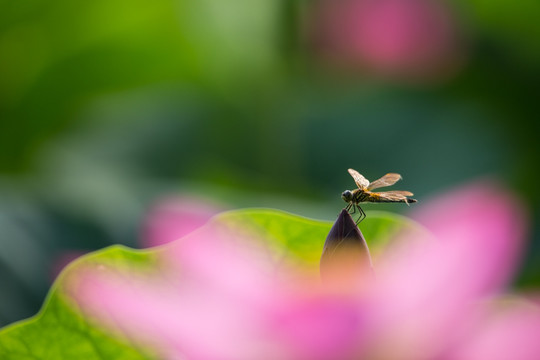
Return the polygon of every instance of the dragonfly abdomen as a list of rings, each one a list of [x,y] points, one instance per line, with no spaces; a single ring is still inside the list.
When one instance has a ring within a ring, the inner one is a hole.
[[[354,194],[353,199],[354,204],[365,203],[416,203],[417,200],[403,196],[396,197],[396,196],[391,197],[381,196],[381,194],[362,191],[359,191]]]
[[[364,199],[365,202],[378,203],[408,203],[406,204],[412,203],[416,203],[417,201],[416,199],[408,198],[404,197],[400,199],[396,199],[386,198],[382,197],[377,194],[370,194],[370,195],[365,201]]]

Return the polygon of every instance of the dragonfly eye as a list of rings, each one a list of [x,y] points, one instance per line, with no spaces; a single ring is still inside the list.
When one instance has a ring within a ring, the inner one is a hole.
[[[352,199],[352,192],[349,190],[347,190],[343,192],[341,196],[344,201],[346,202],[350,202]]]

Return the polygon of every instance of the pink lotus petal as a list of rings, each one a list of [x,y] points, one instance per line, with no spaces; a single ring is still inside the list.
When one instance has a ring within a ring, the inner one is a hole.
[[[464,249],[460,252],[466,252],[470,258],[462,259],[473,267],[468,274],[462,271],[469,278],[484,282],[476,284],[486,290],[500,290],[501,286],[507,284],[514,274],[520,259],[526,236],[527,220],[523,204],[505,188],[498,184],[490,181],[479,181],[437,199],[428,206],[422,207],[416,214],[417,220],[431,230],[442,243],[459,242],[456,246]]]
[[[222,206],[216,204],[191,197],[181,196],[170,196],[160,200],[151,208],[142,228],[142,232],[141,247],[150,247],[162,245],[178,239],[190,233],[205,224],[210,218],[223,210]]]
[[[264,250],[260,250],[260,256],[256,256],[256,246],[242,246],[243,239],[236,237],[232,240],[224,229],[209,226],[176,243],[166,251],[162,268],[168,269],[162,278],[146,278],[134,275],[128,278],[109,273],[98,274],[87,272],[74,290],[76,298],[86,311],[114,328],[120,324],[122,331],[144,343],[158,344],[162,351],[175,358],[182,356],[197,359],[219,358],[242,359],[256,358],[258,354],[265,353],[271,358],[280,358],[282,350],[273,344],[270,337],[262,335],[266,332],[266,315],[274,304],[282,303],[285,295],[280,292],[269,268],[270,264],[264,261]]]
[[[482,182],[457,191],[422,207],[417,216],[418,220],[432,230],[437,241],[419,242],[410,241],[407,249],[399,248],[400,254],[391,256],[392,262],[380,266],[377,272],[377,290],[373,295],[374,303],[373,320],[381,334],[377,344],[392,342],[393,346],[388,348],[379,347],[389,358],[408,353],[413,358],[440,351],[454,337],[459,337],[462,320],[473,316],[472,304],[479,299],[492,295],[501,289],[512,273],[516,264],[518,250],[522,247],[524,235],[522,213],[516,201],[501,188],[489,183]],[[459,204],[459,211],[446,211],[455,204]]]
[[[457,348],[451,358],[463,360],[504,360],[508,359],[517,360],[534,360],[538,358],[540,353],[540,306],[536,303],[532,303],[522,299],[512,299],[507,303],[497,304],[474,329],[465,340],[464,346]]]
[[[273,332],[278,336],[278,340],[287,347],[291,349],[294,359],[346,359],[352,354],[358,352],[365,325],[357,303],[349,298],[337,297],[320,297],[291,300],[287,308],[281,310],[274,315],[272,320],[274,324]]]
[[[361,286],[349,286],[351,281],[329,285],[278,267],[267,243],[242,229],[231,229],[213,222],[164,249],[159,274],[122,275],[103,269],[88,269],[80,273],[72,293],[84,310],[99,321],[137,341],[157,347],[164,358],[174,359],[182,357],[193,359],[337,359],[355,358],[400,360],[443,359],[459,360],[494,359],[531,359],[539,352],[537,339],[540,323],[537,306],[525,307],[512,304],[502,309],[486,309],[485,302],[501,293],[515,270],[524,241],[525,217],[520,203],[500,185],[485,181],[475,183],[419,206],[415,217],[433,232],[433,238],[412,238],[407,233],[383,254],[375,265],[375,277],[357,278]]]

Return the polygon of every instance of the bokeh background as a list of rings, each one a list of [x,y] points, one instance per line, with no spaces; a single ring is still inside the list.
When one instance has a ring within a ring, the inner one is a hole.
[[[142,247],[147,214],[160,202],[190,204],[216,209],[256,206],[272,207],[315,218],[333,220],[343,205],[339,193],[354,186],[345,169],[353,167],[372,180],[388,172],[400,172],[404,178],[398,188],[413,191],[420,201],[446,189],[478,178],[497,177],[522,197],[529,208],[531,220],[530,247],[515,286],[527,289],[540,285],[540,205],[539,169],[540,33],[540,2],[533,0],[401,0],[195,0],[123,1],[20,0],[0,2],[0,326],[36,313],[59,268],[77,255],[113,244]],[[407,206],[367,206],[365,210],[385,209],[406,214]],[[448,212],[459,211],[459,202]]]

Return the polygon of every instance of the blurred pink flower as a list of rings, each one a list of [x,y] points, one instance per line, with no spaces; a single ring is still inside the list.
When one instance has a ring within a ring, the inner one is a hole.
[[[315,41],[326,58],[348,66],[361,65],[382,74],[404,76],[424,76],[440,75],[456,62],[458,53],[456,24],[450,11],[443,1],[435,0],[323,0],[313,21]]]
[[[212,224],[171,245],[165,252],[165,270],[159,275],[125,277],[105,269],[82,272],[73,294],[85,311],[106,325],[159,350],[161,357],[169,359],[389,359],[393,360],[450,359],[463,360],[536,359],[540,353],[540,306],[524,299],[510,300],[502,295],[517,265],[525,236],[524,212],[518,202],[504,188],[482,181],[456,191],[421,207],[416,216],[433,233],[433,238],[402,236],[373,263],[377,275],[356,276],[337,286],[320,283],[317,279],[294,273],[281,261],[277,264],[263,242],[244,234],[231,234],[218,224]]]
[[[211,217],[224,210],[223,207],[212,202],[193,197],[181,196],[167,196],[159,200],[151,207],[142,227],[141,247],[150,247],[162,245],[178,239],[186,235],[205,224]]]

